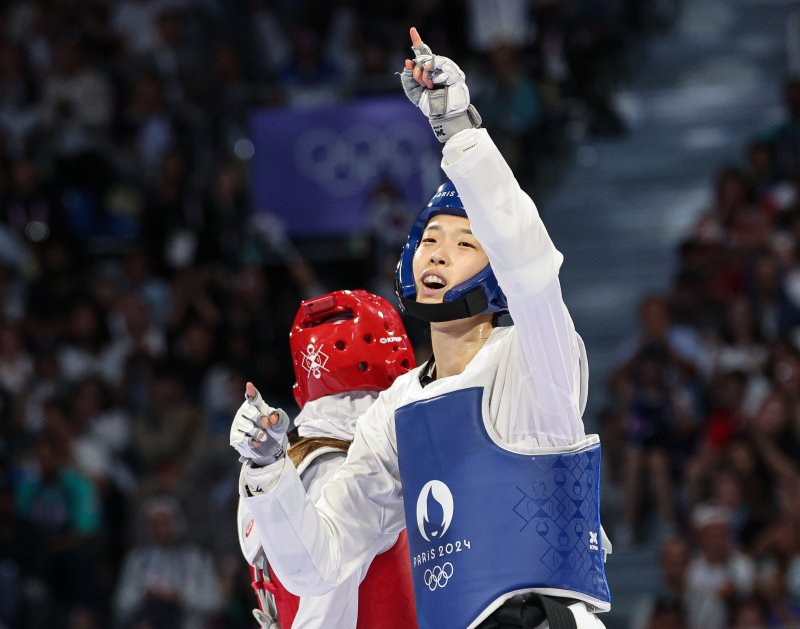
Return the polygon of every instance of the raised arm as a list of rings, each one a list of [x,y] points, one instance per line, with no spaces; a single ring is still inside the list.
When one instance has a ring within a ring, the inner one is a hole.
[[[485,130],[467,130],[458,134],[445,145],[443,167],[458,189],[471,222],[473,231],[489,257],[492,267],[506,295],[527,370],[526,376],[532,385],[526,388],[536,409],[537,430],[552,436],[547,445],[561,445],[575,442],[584,436],[580,405],[581,370],[579,345],[573,322],[563,301],[558,275],[563,256],[554,246],[530,197],[521,190],[510,169]]]
[[[429,117],[433,130],[446,129],[446,133],[436,136],[444,140],[442,167],[457,189],[471,223],[472,230],[488,255],[492,268],[507,298],[531,384],[527,389],[541,425],[536,427],[555,437],[549,445],[573,442],[585,436],[580,415],[580,351],[573,323],[563,302],[558,276],[563,257],[551,241],[532,199],[521,189],[510,168],[485,130],[480,128],[480,118],[471,106],[463,72],[451,60],[432,54],[420,39],[416,29],[411,29],[412,48],[417,56],[414,61],[406,60],[403,84],[410,99]],[[445,103],[438,110],[433,103]]]

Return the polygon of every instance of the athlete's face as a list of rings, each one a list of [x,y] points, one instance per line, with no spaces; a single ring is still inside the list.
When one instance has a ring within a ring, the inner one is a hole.
[[[427,224],[413,259],[413,269],[417,296],[415,301],[430,303],[441,303],[447,291],[477,274],[489,263],[488,258],[480,244],[472,234],[469,220],[462,217],[443,214],[434,217]]]

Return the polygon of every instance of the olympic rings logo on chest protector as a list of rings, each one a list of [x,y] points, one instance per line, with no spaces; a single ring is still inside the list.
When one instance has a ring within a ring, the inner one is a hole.
[[[454,568],[451,562],[447,562],[440,566],[435,566],[432,568],[426,570],[423,577],[424,584],[428,587],[431,592],[446,587],[454,573]]]

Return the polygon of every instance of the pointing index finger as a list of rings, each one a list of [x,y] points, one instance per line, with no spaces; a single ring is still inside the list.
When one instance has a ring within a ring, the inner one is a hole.
[[[411,37],[412,47],[417,47],[422,44],[422,40],[416,28],[417,27],[411,27],[409,32]]]

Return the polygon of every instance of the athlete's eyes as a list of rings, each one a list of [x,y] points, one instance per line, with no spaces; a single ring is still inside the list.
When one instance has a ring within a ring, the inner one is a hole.
[[[436,242],[435,238],[431,237],[425,237],[420,241],[423,243],[434,243]]]
[[[461,241],[463,242],[459,242],[459,246],[463,246],[471,248],[476,249],[475,245],[472,244],[472,243],[465,241]]]

